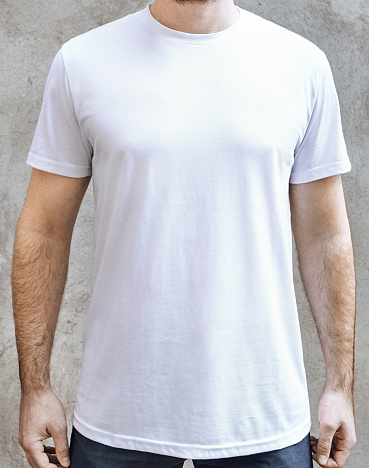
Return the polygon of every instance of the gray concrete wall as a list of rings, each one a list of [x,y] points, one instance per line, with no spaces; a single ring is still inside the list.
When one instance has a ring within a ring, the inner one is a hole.
[[[18,412],[20,392],[12,315],[10,283],[11,260],[15,227],[26,193],[31,169],[25,163],[40,109],[45,80],[53,58],[62,43],[78,34],[142,8],[148,4],[143,0],[106,0],[102,2],[95,0],[0,0],[0,210],[0,319],[1,323],[0,360],[1,372],[0,397],[0,468],[27,467],[27,462],[17,442],[18,428]],[[358,287],[357,302],[356,375],[355,403],[358,442],[346,466],[353,468],[367,468],[366,452],[369,428],[369,409],[367,396],[369,335],[369,317],[365,310],[369,302],[368,283],[368,218],[366,209],[369,186],[367,149],[369,145],[368,111],[369,105],[368,79],[369,71],[369,4],[363,0],[242,0],[238,5],[275,22],[311,40],[326,52],[331,64],[340,100],[344,132],[353,168],[343,179],[354,241]],[[52,381],[54,389],[65,405],[70,429],[82,352],[82,334],[90,293],[90,278],[93,256],[93,214],[92,184],[90,184],[78,217],[72,243],[69,276],[56,335],[52,359]],[[324,382],[325,370],[320,346],[295,265],[296,283],[313,421],[312,433],[318,437],[317,408]]]

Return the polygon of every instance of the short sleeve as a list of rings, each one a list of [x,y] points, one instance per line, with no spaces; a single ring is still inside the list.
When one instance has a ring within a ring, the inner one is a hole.
[[[323,63],[320,78],[320,82],[313,109],[307,129],[301,143],[295,148],[294,159],[294,163],[291,170],[290,183],[303,183],[351,171],[351,164],[348,155],[342,128],[339,100],[336,90],[330,65],[324,53]]]
[[[31,147],[27,158],[26,163],[37,169],[69,177],[84,177],[92,174],[91,162],[92,156],[92,149],[77,120],[71,91],[63,59],[61,48],[55,57],[50,69],[44,91],[42,106]]]

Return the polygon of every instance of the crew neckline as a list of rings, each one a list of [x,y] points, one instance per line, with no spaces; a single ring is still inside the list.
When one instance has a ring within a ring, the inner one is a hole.
[[[150,11],[150,7],[154,3],[148,3],[146,7],[142,11],[142,17],[148,26],[150,27],[152,31],[166,39],[185,42],[195,44],[209,44],[229,37],[235,34],[240,27],[242,16],[242,9],[236,5],[235,6],[239,13],[238,20],[229,27],[220,31],[212,33],[190,33],[177,30],[167,27],[155,19]]]

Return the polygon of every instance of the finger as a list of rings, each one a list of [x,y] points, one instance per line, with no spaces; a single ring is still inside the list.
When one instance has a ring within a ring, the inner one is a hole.
[[[61,466],[59,463],[59,462],[55,453],[55,447],[53,446],[44,446],[44,450],[48,457],[50,463]]]
[[[60,464],[64,467],[69,467],[70,463],[69,450],[67,433],[67,429],[66,424],[65,426],[57,429],[53,431],[53,437],[55,445],[55,453]]]
[[[338,465],[337,463],[333,458],[329,458],[327,462],[324,466],[326,468],[341,468],[342,465]]]
[[[336,428],[329,424],[322,423],[320,429],[320,435],[318,440],[317,451],[317,459],[318,463],[322,466],[328,466],[326,464],[329,458],[332,444],[332,440],[336,430]]]
[[[321,466],[325,467],[326,468],[339,468],[345,465],[349,457],[349,453],[342,451],[337,451],[336,449],[332,449],[330,456],[327,461],[324,465],[322,465],[318,462],[316,453],[312,454],[312,458]]]
[[[312,436],[310,441],[311,450],[314,455],[317,451],[317,442],[318,442],[316,438]]]
[[[26,458],[29,464],[32,468],[33,468],[37,465],[34,465],[33,461],[26,451],[25,452]]]
[[[324,465],[319,462],[316,454],[312,454],[312,456],[313,460],[321,466],[325,468],[340,468],[340,464],[339,466],[334,459],[330,458],[328,460]]]
[[[53,468],[55,468],[55,466],[57,466],[61,467],[62,465],[61,466],[55,454],[47,454],[49,459],[49,463],[53,466]]]
[[[338,466],[343,466],[347,463],[350,453],[349,451],[343,450],[336,450],[333,454],[333,456]]]
[[[55,466],[51,464],[47,454],[36,455],[33,453],[25,452],[27,460],[32,467],[33,468],[55,468]]]
[[[53,446],[45,446],[44,444],[44,449],[45,453],[54,454],[55,454],[55,447]]]
[[[55,454],[55,447],[53,446],[44,446],[44,450],[47,455],[49,459],[49,463],[58,467],[62,467],[59,462],[56,455]]]
[[[25,444],[24,449],[27,459],[32,467],[33,468],[51,468],[47,454],[44,452],[43,447],[44,447],[42,441],[37,441],[29,444]]]
[[[317,449],[317,442],[315,441],[311,441],[310,443],[311,449],[315,449],[316,452]]]

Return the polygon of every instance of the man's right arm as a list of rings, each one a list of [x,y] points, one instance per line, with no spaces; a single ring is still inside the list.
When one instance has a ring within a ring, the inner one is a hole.
[[[35,468],[50,468],[59,462],[64,466],[69,466],[67,431],[66,419],[63,405],[51,389],[49,368],[52,346],[63,293],[67,277],[70,247],[74,225],[83,197],[87,189],[91,176],[80,178],[65,177],[38,170],[33,168],[25,203],[18,222],[15,238],[12,274],[13,309],[21,386],[21,398],[19,428],[19,442],[24,450],[31,466]],[[45,454],[43,440],[53,436],[57,454]]]

